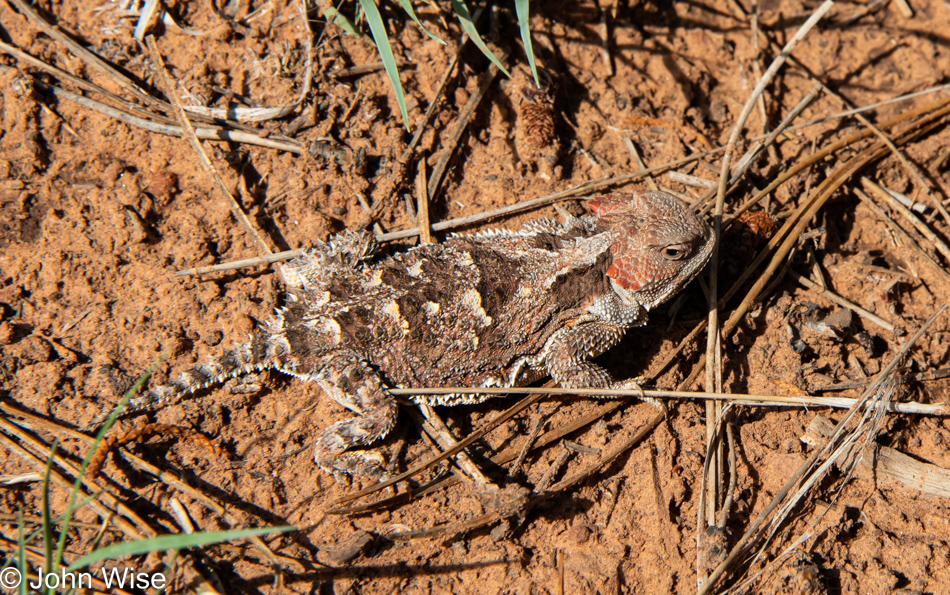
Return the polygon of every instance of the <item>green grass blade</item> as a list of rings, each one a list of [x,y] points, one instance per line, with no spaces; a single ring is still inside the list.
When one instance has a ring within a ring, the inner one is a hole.
[[[493,64],[501,70],[506,76],[510,77],[510,73],[500,62],[486,45],[477,31],[475,27],[470,14],[466,6],[462,0],[451,0],[451,4],[464,31],[469,35],[471,39],[482,52],[487,57],[491,60]]]
[[[46,467],[43,479],[42,490],[42,524],[41,528],[43,536],[43,541],[45,560],[45,568],[49,569],[53,567],[53,551],[54,546],[53,529],[51,517],[49,495],[50,497],[50,479],[54,460],[59,443],[57,437],[53,442],[50,449],[50,454],[46,463]]]
[[[435,35],[426,28],[418,18],[414,10],[410,0],[398,0],[405,11],[426,34],[431,38],[444,45],[446,44],[442,39]]]
[[[297,529],[293,526],[281,526],[225,531],[167,535],[146,539],[119,543],[98,549],[78,559],[66,569],[66,572],[72,572],[86,567],[97,562],[118,557],[139,555],[155,551],[162,551],[170,549],[181,549],[200,546],[205,546],[232,540],[278,532],[285,532]]]
[[[328,6],[324,11],[324,15],[328,21],[342,28],[347,33],[354,36],[360,36],[359,32],[352,22],[345,16],[332,6]]]
[[[516,13],[518,18],[521,35],[527,59],[536,84],[540,89],[540,86],[532,43],[529,21],[529,0],[515,0]]]
[[[157,363],[151,366],[136,382],[127,392],[98,432],[92,445],[85,457],[76,476],[60,531],[52,568],[47,570],[54,574],[58,573],[66,543],[70,523],[77,506],[77,501],[82,483],[83,477],[89,464],[106,434],[133,397],[139,393],[154,371]]]
[[[395,91],[398,104],[407,129],[411,132],[405,100],[404,92],[399,77],[398,68],[395,61],[389,39],[383,22],[377,7],[373,0],[359,0],[379,54]]]
[[[24,538],[25,528],[25,523],[23,517],[23,511],[21,507],[18,512],[18,555],[17,564],[20,574],[19,594],[23,595],[27,595],[28,569],[25,557],[25,542]]]

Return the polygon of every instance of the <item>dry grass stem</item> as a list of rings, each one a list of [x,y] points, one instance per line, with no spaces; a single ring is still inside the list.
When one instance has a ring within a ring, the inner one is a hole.
[[[458,443],[452,435],[449,429],[430,405],[421,404],[416,406],[425,418],[427,422],[422,425],[423,429],[444,451],[456,447]],[[493,486],[494,482],[487,478],[463,449],[455,457],[455,461],[459,468],[466,473],[468,477],[477,484],[484,486]]]
[[[875,377],[874,382],[837,425],[836,433],[823,448],[817,448],[804,464],[791,477],[763,511],[758,515],[726,557],[709,576],[708,580],[701,586],[698,595],[707,595],[728,570],[736,565],[755,545],[763,540],[767,543],[790,512],[814,483],[837,461],[850,452],[863,435],[865,446],[874,431],[875,421],[883,412],[884,407],[878,408],[876,404],[879,391],[885,392],[883,406],[889,406],[888,390],[892,390],[895,383],[894,372],[905,356],[930,327],[947,309],[945,303],[905,342],[897,354]],[[857,427],[850,432],[846,430],[853,418],[858,421]]]
[[[534,442],[528,452],[537,451],[620,409],[628,403],[627,399],[641,395],[638,391],[604,391],[589,389],[533,388],[498,389],[457,387],[435,389],[393,389],[393,392],[408,396],[426,394],[465,393],[557,395],[607,396],[621,399],[606,403],[593,411],[570,422],[542,434]],[[815,408],[820,407],[847,409],[855,406],[857,399],[838,397],[784,396],[721,394],[695,392],[644,390],[646,396],[654,398],[695,399],[718,399],[737,405]],[[344,508],[337,507],[327,510],[327,514],[354,514],[404,504],[414,498],[419,498],[457,484],[458,480],[452,477],[437,480],[406,493],[401,494],[372,503]],[[950,410],[944,404],[891,403],[887,410],[895,413],[943,416],[950,415]],[[514,445],[491,457],[493,464],[502,465],[516,459],[525,447]],[[660,371],[655,371],[646,377],[655,376]],[[483,435],[484,429],[479,431],[478,439]]]
[[[68,100],[116,119],[130,125],[155,133],[179,137],[186,136],[181,126],[169,125],[139,117],[116,108],[54,86],[37,83],[43,88],[47,89],[59,98]],[[198,127],[193,129],[195,136],[200,139],[253,145],[298,154],[303,154],[303,147],[298,141],[263,138],[257,134],[238,130],[229,130],[221,128]]]
[[[127,528],[131,525],[135,527],[136,534],[154,538],[157,534],[154,529],[136,512],[126,505],[126,501],[106,488],[103,483],[84,476],[81,481],[82,485],[91,493],[97,496],[96,503],[111,510],[111,517],[100,517],[107,523],[117,519],[117,526],[130,536]],[[38,439],[28,434],[26,430],[11,420],[0,419],[0,426],[4,431],[20,440],[21,446],[25,447],[29,446],[37,460],[44,464],[50,454],[50,447]],[[54,457],[54,463],[60,468],[74,477],[80,473],[80,467],[61,456]],[[61,476],[68,483],[70,490],[73,486],[72,479],[67,480],[65,476]],[[132,523],[123,525],[123,521]]]
[[[140,101],[156,109],[162,109],[164,102],[154,98],[129,79],[121,74],[96,54],[64,34],[38,14],[34,9],[23,0],[7,0],[15,5],[18,11],[27,17],[38,27],[55,40],[66,46],[71,51],[120,87],[130,92]]]
[[[203,149],[183,108],[172,80],[167,71],[163,60],[153,37],[148,35],[146,42],[153,63],[164,88],[166,95],[171,101],[175,108],[175,113],[185,136],[198,158],[200,164],[217,188],[223,197],[227,199],[233,215],[237,221],[241,222],[256,244],[259,252],[266,254],[272,254],[271,250],[258,231],[241,208]]]
[[[176,121],[163,115],[150,112],[114,94],[95,84],[75,76],[70,73],[43,61],[19,49],[0,41],[0,51],[4,52],[40,69],[48,72],[63,80],[67,81],[88,92],[94,93],[101,96],[115,106],[128,111],[133,114],[137,114],[141,118],[151,118],[167,124],[172,124]],[[35,80],[43,88],[58,89],[58,87]],[[98,101],[93,103],[100,105]]]
[[[950,496],[950,471],[936,465],[921,462],[916,459],[888,446],[876,445],[873,453],[867,453],[858,459],[858,463],[863,467],[873,471],[879,477],[886,477],[921,492],[946,498]],[[833,421],[822,415],[817,415],[809,425],[801,440],[814,447],[820,447],[823,441],[833,435],[835,425]]]
[[[839,397],[824,397],[788,395],[754,395],[730,393],[719,393],[698,391],[662,390],[636,390],[537,388],[524,387],[508,388],[447,387],[435,388],[390,389],[391,393],[397,396],[452,394],[520,394],[548,396],[563,396],[572,395],[580,397],[607,398],[633,398],[643,396],[656,399],[720,400],[740,405],[795,407],[813,408],[811,407],[850,408],[855,404],[855,399]],[[906,413],[943,416],[950,415],[950,409],[945,404],[895,403],[889,410],[896,413]],[[625,402],[618,401],[604,406],[615,409]]]
[[[48,447],[43,446],[38,448],[38,454],[27,449],[23,444],[30,444],[34,441],[25,435],[21,430],[5,419],[0,419],[0,426],[3,430],[0,434],[0,442],[5,443],[10,450],[26,463],[32,466],[39,472],[45,472],[48,455]],[[94,498],[89,492],[81,491],[80,495],[100,518],[114,524],[128,537],[134,539],[142,539],[146,536],[153,536],[154,532],[146,525],[137,526]],[[50,478],[53,484],[69,492],[73,487],[73,482],[64,476],[56,469],[50,469]],[[47,453],[45,458],[41,455],[45,449]],[[140,520],[133,513],[132,518]],[[61,463],[61,456],[59,459],[56,463]]]
[[[407,163],[413,154],[423,134],[434,116],[443,95],[459,62],[462,52],[469,40],[469,36],[465,34],[460,41],[455,54],[443,73],[435,95],[430,102],[424,115],[422,123],[418,126],[410,142],[398,160],[401,163]],[[473,23],[478,23],[483,12],[483,7],[478,7],[472,17]]]
[[[489,459],[495,464],[503,465],[516,459],[524,448],[528,448],[528,452],[534,452],[549,445],[610,414],[626,404],[627,400],[619,400],[604,405],[587,414],[542,434],[530,442],[534,443],[529,447],[512,445]],[[413,489],[411,493],[401,494],[369,504],[345,508],[335,508],[328,510],[326,514],[353,514],[379,508],[385,508],[406,502],[411,498],[421,497],[457,484],[458,480],[454,478],[447,478],[434,481],[427,485]],[[484,434],[485,428],[479,430],[480,436]]]
[[[719,515],[717,519],[717,526],[722,527],[726,526],[731,508],[734,501],[736,487],[738,479],[738,474],[736,452],[736,440],[734,435],[733,424],[731,421],[724,422],[726,430],[726,441],[729,458],[729,483],[725,491],[722,505],[720,506]]]
[[[523,515],[533,507],[591,477],[612,463],[648,436],[665,417],[665,409],[655,415],[632,436],[601,456],[597,462],[585,467],[557,483],[545,489],[538,495],[528,500],[524,507]],[[386,536],[393,540],[402,540],[443,537],[487,526],[502,519],[504,513],[491,512],[467,521],[428,529],[392,533]],[[551,465],[555,468],[561,465]]]
[[[832,0],[826,0],[804,23],[781,51],[760,79],[747,100],[731,132],[722,161],[713,219],[714,234],[717,239],[710,262],[709,276],[707,340],[705,364],[706,373],[705,382],[707,390],[722,392],[721,339],[718,305],[718,277],[720,242],[725,201],[726,188],[730,178],[732,154],[756,101],[798,44],[824,16],[833,5]],[[721,442],[714,438],[723,434],[718,428],[707,427],[707,465],[709,473],[702,476],[700,491],[706,498],[707,507],[705,519],[701,516],[696,529],[698,542],[697,552],[700,557],[705,550],[704,541],[707,526],[716,524],[716,508],[721,499],[721,476],[725,462]],[[718,403],[710,401],[707,405],[707,419],[722,420],[722,411]],[[697,567],[701,583],[705,566],[700,563]]]
[[[762,77],[761,66],[760,62],[761,54],[761,49],[759,43],[759,24],[758,17],[759,13],[757,0],[752,0],[752,9],[750,15],[750,34],[755,55],[752,59],[753,75],[759,81]],[[757,104],[762,122],[763,133],[769,134],[768,124],[768,112],[765,101],[765,94],[761,93],[758,99]],[[770,144],[768,146],[769,156],[773,163],[779,163],[780,159],[774,146]]]
[[[193,487],[186,484],[173,473],[161,469],[123,449],[118,449],[125,459],[134,467],[153,476],[159,481],[187,495],[205,506],[233,526],[238,526],[244,524],[214,499]],[[0,402],[0,410],[7,416],[23,419],[26,425],[32,428],[40,428],[81,441],[87,448],[92,446],[94,439],[84,434],[57,424],[26,411],[13,407],[6,403]],[[250,541],[254,544],[275,568],[279,566],[278,559],[271,549],[258,537],[250,537]]]
[[[823,87],[817,83],[785,117],[780,123],[765,139],[762,144],[749,149],[733,169],[732,177],[729,182],[729,187],[734,187],[745,174],[758,157],[762,150],[772,147],[779,136],[788,129],[791,124],[807,106],[811,104],[818,95]],[[725,222],[726,227],[760,200],[768,195],[760,194],[756,202],[748,201],[732,212],[729,221]],[[700,202],[705,203],[716,193],[711,189],[700,198]]]
[[[707,189],[716,187],[717,182],[705,179],[692,175],[686,174],[676,171],[670,171],[667,175],[671,181],[687,186],[698,188]]]
[[[303,37],[303,52],[306,57],[302,75],[302,82],[299,94],[296,100],[287,105],[274,107],[247,107],[225,108],[210,108],[202,106],[184,106],[184,110],[190,113],[201,115],[207,118],[235,120],[239,122],[262,122],[281,118],[299,110],[310,93],[313,79],[313,40],[307,13],[306,0],[298,0],[296,4],[304,32]]]
[[[819,210],[837,189],[865,166],[888,155],[889,151],[883,143],[877,142],[831,172],[809,199],[802,203],[754,260],[732,287],[737,291],[767,257],[771,257],[771,261],[734,312],[723,326],[723,336],[729,336],[757,300],[770,279],[778,269],[785,266],[786,257]],[[920,137],[938,125],[950,112],[950,99],[946,99],[935,105],[929,105],[912,111],[886,123],[890,127],[908,118],[917,116],[921,113],[925,114],[901,132],[895,142],[903,144]],[[763,196],[791,177],[790,171],[801,171],[818,156],[845,146],[839,141],[803,160],[794,166],[757,195]],[[705,354],[696,365],[687,380],[681,384],[682,389],[691,386],[705,365]],[[863,130],[849,137],[864,138],[872,133]]]
[[[426,170],[426,161],[424,157],[418,161],[419,170],[416,181],[416,211],[417,215],[416,222],[419,233],[419,240],[421,244],[433,243],[433,240],[430,229],[429,204],[428,184]]]
[[[796,125],[788,127],[786,131],[790,133],[824,123],[857,115],[896,103],[901,102],[931,94],[944,91],[950,91],[950,83],[939,85],[916,92],[901,95],[890,99],[863,106],[842,111],[820,118],[815,119]],[[750,138],[750,141],[759,140],[767,135]],[[824,85],[820,82],[815,84],[824,90]]]
[[[531,395],[495,417],[481,429],[473,433],[464,439],[458,442],[456,446],[447,450],[437,457],[421,462],[401,474],[358,491],[346,495],[330,503],[331,510],[327,512],[333,512],[341,505],[381,490],[405,480],[457,454],[465,448],[481,438],[493,429],[506,422],[531,405],[541,399],[545,395]]]
[[[37,79],[36,84],[63,99],[74,102],[134,126],[157,133],[176,136],[183,135],[181,127],[174,125],[177,120],[168,117],[163,113],[174,114],[175,108],[171,104],[152,97],[93,53],[83,48],[51,26],[29,7],[25,7],[24,14],[83,59],[88,61],[121,87],[132,92],[143,103],[164,113],[152,112],[123,99],[95,84],[81,79],[7,44],[0,42],[1,50],[72,83],[89,92],[102,96],[109,105],[70,92]],[[297,141],[278,135],[266,139],[259,136],[259,131],[231,119],[228,123],[234,130],[226,130],[216,125],[201,127],[196,130],[196,135],[201,139],[243,143],[292,152],[298,154],[302,152],[302,147]],[[264,109],[277,109],[280,113],[274,112],[269,115],[285,115],[296,108],[309,91],[311,77],[307,75],[299,101],[290,106]],[[192,118],[204,122],[214,122],[213,118],[199,114],[192,114]],[[305,69],[312,69],[310,51]],[[310,32],[306,34],[308,48],[312,44]],[[214,116],[226,118],[227,114],[221,113]]]
[[[880,186],[866,177],[862,177],[861,182],[865,189],[885,203],[893,210],[901,214],[906,221],[911,224],[943,255],[947,262],[950,262],[950,247],[928,227],[926,223],[920,220],[910,209],[895,198],[890,193]]]
[[[140,42],[143,41],[145,33],[151,22],[159,5],[159,0],[145,0],[133,31],[133,37]]]
[[[535,422],[531,431],[521,447],[517,457],[512,465],[511,472],[513,474],[518,473],[521,469],[527,456],[534,445],[537,438],[546,421],[545,417],[538,417]]]
[[[917,184],[919,189],[933,205],[941,215],[946,223],[950,224],[950,214],[940,201],[933,195],[933,191],[930,186],[917,169],[898,148],[890,138],[882,131],[871,123],[861,114],[854,116],[863,124],[868,127],[887,145],[891,152],[899,161],[911,177]],[[839,97],[845,105],[849,105],[845,99]]]
[[[905,244],[913,249],[932,269],[938,276],[942,277],[946,280],[950,281],[950,276],[944,267],[922,248],[916,240],[912,237],[878,205],[866,194],[859,189],[854,189],[854,194],[881,220],[889,227],[891,231],[901,239]]]
[[[632,140],[626,136],[622,136],[622,139],[625,145],[638,168],[642,171],[644,171],[648,169],[645,164]],[[656,182],[653,177],[648,175],[645,180],[650,187],[654,191],[660,190]]]
[[[893,155],[897,158],[908,173],[917,183],[919,188],[942,215],[945,221],[950,225],[950,214],[940,201],[934,197],[930,186],[911,162],[898,150],[897,145],[883,132],[883,126],[877,127],[864,117],[860,111],[855,110],[848,100],[839,93],[828,87],[802,63],[796,59],[790,58],[796,67],[808,77],[820,84],[826,93],[833,96],[845,106],[849,108],[857,120],[881,140],[891,151]],[[777,45],[773,41],[766,36],[770,44]]]
[[[908,0],[894,0],[895,3],[905,19],[910,19],[914,17],[914,12],[907,1]]]
[[[755,204],[790,179],[833,154],[873,135],[872,131],[868,129],[861,129],[844,136],[838,140],[823,147],[786,170],[777,176],[763,189],[758,192],[738,209],[743,212],[750,205]],[[878,127],[883,130],[890,130],[919,116],[926,116],[916,125],[923,125],[934,120],[929,116],[944,109],[950,102],[950,98],[944,98],[904,112],[879,124]],[[790,131],[797,127],[791,127]]]
[[[574,452],[570,449],[562,442],[558,453],[554,460],[549,464],[547,468],[538,480],[535,488],[537,492],[545,492],[551,484],[554,478],[563,468],[573,456]]]
[[[33,483],[43,481],[43,477],[41,474],[32,472],[23,474],[9,475],[5,474],[0,476],[0,485],[7,486],[12,486],[20,484]],[[0,515],[1,519],[3,515]]]

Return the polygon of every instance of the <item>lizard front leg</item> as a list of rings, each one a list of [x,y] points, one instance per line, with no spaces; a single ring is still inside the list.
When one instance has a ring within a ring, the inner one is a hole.
[[[580,323],[561,329],[550,338],[544,354],[543,364],[550,376],[564,388],[612,388],[616,384],[607,370],[588,360],[599,355],[620,341],[624,333],[625,328],[593,321]]]
[[[355,354],[335,354],[324,358],[319,372],[310,378],[320,385],[324,392],[338,403],[357,414],[357,416],[331,424],[317,441],[315,452],[315,462],[322,468],[341,480],[341,474],[358,474],[382,480],[389,476],[380,452],[373,450],[362,450],[346,452],[355,447],[365,446],[383,438],[391,431],[398,413],[398,407],[392,396],[388,394],[379,375]]]
[[[637,380],[615,381],[604,368],[588,360],[588,358],[595,357],[618,343],[625,332],[625,328],[601,322],[585,322],[565,328],[551,338],[544,359],[544,364],[550,376],[564,388],[601,388],[642,391]],[[661,404],[653,399],[640,396],[642,399],[661,409]]]

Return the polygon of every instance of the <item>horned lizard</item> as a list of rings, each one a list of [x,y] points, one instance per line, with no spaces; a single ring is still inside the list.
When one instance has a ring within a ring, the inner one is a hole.
[[[621,386],[601,367],[588,361],[616,344],[628,328],[645,324],[649,310],[669,299],[700,272],[710,258],[714,242],[712,230],[677,198],[662,192],[641,191],[628,195],[607,195],[588,201],[592,216],[570,217],[563,223],[544,219],[528,223],[519,231],[487,231],[472,235],[453,235],[441,244],[426,244],[383,259],[373,259],[376,247],[372,234],[348,232],[334,237],[281,267],[288,287],[286,305],[246,343],[143,394],[139,401],[152,406],[228,378],[243,377],[243,389],[257,390],[256,372],[271,368],[319,385],[331,398],[357,415],[330,425],[316,443],[315,462],[332,474],[359,474],[379,478],[388,476],[381,456],[373,450],[350,450],[386,437],[397,418],[397,403],[387,391],[389,387],[514,387],[548,375],[564,387],[612,388]],[[459,394],[416,397],[412,400],[439,406],[482,402],[494,395]]]

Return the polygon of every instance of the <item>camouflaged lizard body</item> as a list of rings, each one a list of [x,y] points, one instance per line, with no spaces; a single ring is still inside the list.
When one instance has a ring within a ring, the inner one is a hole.
[[[211,383],[251,372],[245,390],[257,389],[255,370],[274,369],[319,384],[329,396],[355,414],[328,427],[317,442],[315,461],[327,471],[386,477],[382,459],[375,451],[351,450],[375,442],[392,430],[398,407],[386,387],[512,387],[549,376],[565,387],[609,388],[619,386],[603,368],[588,361],[618,343],[627,328],[644,324],[649,310],[673,296],[704,267],[712,252],[713,234],[709,227],[678,199],[661,192],[637,192],[632,195],[608,195],[588,202],[594,214],[561,222],[535,220],[518,231],[491,231],[472,236],[450,236],[444,243],[425,245],[375,261],[375,244],[370,233],[345,233],[280,267],[288,286],[286,306],[248,342],[144,395],[149,404],[170,400]],[[441,405],[477,403],[491,395],[416,396],[415,401]]]

